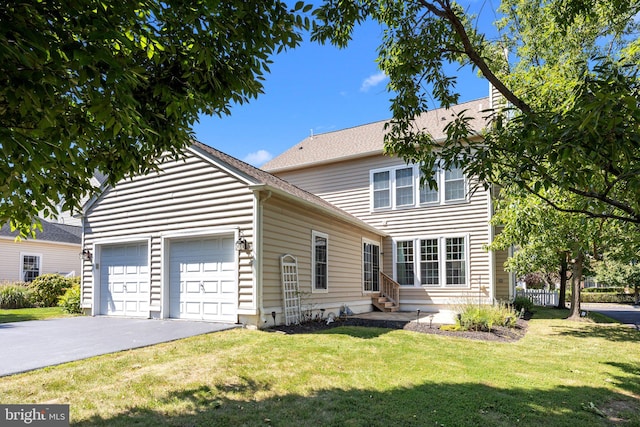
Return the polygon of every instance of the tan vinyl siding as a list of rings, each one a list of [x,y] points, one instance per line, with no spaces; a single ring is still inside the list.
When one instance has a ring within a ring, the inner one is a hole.
[[[278,176],[310,192],[316,194],[389,235],[384,244],[383,271],[390,275],[393,275],[393,240],[411,239],[427,237],[468,236],[470,285],[463,288],[441,288],[403,287],[401,291],[401,303],[413,304],[421,300],[424,304],[441,303],[462,298],[478,298],[479,294],[488,299],[491,295],[489,288],[491,278],[489,253],[482,247],[489,242],[490,237],[488,221],[489,217],[488,192],[480,188],[466,202],[454,202],[432,206],[414,207],[372,211],[370,199],[370,170],[406,165],[404,160],[377,155],[314,167],[280,172]],[[480,290],[480,286],[488,288],[484,291]]]
[[[39,241],[23,240],[19,242],[15,242],[13,238],[0,238],[0,278],[0,282],[11,281],[22,281],[20,275],[22,258],[20,253],[29,254],[37,254],[42,256],[41,261],[41,274],[54,273],[69,273],[74,272],[76,276],[80,275],[81,265],[79,254],[81,250],[79,245]]]
[[[363,238],[379,242],[380,237],[370,232],[342,221],[330,218],[325,215],[274,196],[265,204],[263,212],[263,295],[265,311],[281,313],[282,301],[283,297],[281,283],[280,257],[287,253],[296,257],[298,261],[299,282],[302,295],[302,305],[313,309],[314,314],[319,313],[319,309],[324,308],[329,311],[336,311],[343,305],[366,307],[367,312],[370,308],[370,296],[363,291],[362,276],[362,246]],[[312,276],[312,264],[311,255],[313,230],[328,235],[328,291],[323,293],[313,293],[311,288]]]
[[[510,273],[505,270],[504,265],[508,258],[508,251],[504,250],[499,251],[495,251],[495,265],[496,273],[495,271],[496,285],[496,293],[495,298],[498,300],[508,300],[510,297],[510,293],[509,289],[510,283]]]
[[[240,228],[245,238],[251,242],[253,238],[253,193],[247,188],[248,184],[189,151],[180,160],[166,159],[160,163],[160,171],[120,181],[114,188],[108,189],[90,209],[85,220],[85,248],[92,249],[95,242],[135,240],[139,237],[144,240],[150,239],[151,311],[159,310],[161,305],[162,257],[162,236],[173,233],[195,230],[230,230]],[[247,254],[242,253],[239,266],[239,308],[255,308],[252,267]],[[91,303],[93,288],[92,268],[89,262],[84,262],[83,303],[87,308]]]

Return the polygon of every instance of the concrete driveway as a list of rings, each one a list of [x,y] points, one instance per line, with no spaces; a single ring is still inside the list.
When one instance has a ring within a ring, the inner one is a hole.
[[[603,314],[616,320],[624,324],[635,328],[640,331],[640,306],[636,306],[628,304],[595,303],[581,303],[581,309],[584,310],[591,311]]]
[[[197,335],[239,327],[240,325],[176,320],[161,320],[106,317],[84,317],[78,317],[7,323],[0,324],[0,376],[4,376],[91,357],[99,355],[152,345]]]

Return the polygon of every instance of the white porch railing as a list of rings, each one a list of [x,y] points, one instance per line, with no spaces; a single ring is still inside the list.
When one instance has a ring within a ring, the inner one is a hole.
[[[524,290],[516,290],[516,296],[523,296],[529,299],[534,305],[539,306],[555,306],[558,304],[558,300],[559,296],[558,292],[534,289],[528,289]]]

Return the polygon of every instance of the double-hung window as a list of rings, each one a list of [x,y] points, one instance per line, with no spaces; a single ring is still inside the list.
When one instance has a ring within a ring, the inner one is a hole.
[[[440,286],[439,249],[439,239],[420,239],[420,260],[421,284],[425,286]]]
[[[462,237],[458,237],[454,238],[445,238],[446,252],[446,285],[449,286],[466,285],[466,272],[465,239]]]
[[[21,254],[21,277],[24,282],[30,282],[32,281],[41,274],[41,255],[37,254]]]
[[[313,264],[312,269],[313,292],[328,292],[328,235],[320,232],[312,231],[312,260]]]
[[[465,181],[464,174],[461,168],[457,167],[449,170],[445,170],[444,175],[444,198],[445,202],[457,200],[465,200]]]
[[[415,182],[413,167],[407,167],[409,168],[396,169],[395,174],[395,198],[396,196],[395,204],[397,207],[410,206],[414,206],[414,180]]]
[[[395,242],[395,268],[396,280],[399,284],[407,286],[422,286],[431,288],[444,287],[468,287],[468,237],[463,235],[458,237],[446,237],[424,238],[409,240],[400,240]],[[418,250],[415,257],[413,252]]]
[[[390,171],[384,171],[380,172],[373,173],[373,208],[376,209],[383,208],[387,208],[391,207],[391,194]]]
[[[414,271],[414,240],[407,240],[405,241],[398,241],[396,245],[396,280],[401,285],[413,285],[415,280]]]
[[[438,203],[440,199],[439,196],[439,188],[430,188],[427,183],[422,184],[423,173],[420,170],[420,204],[427,204]],[[436,167],[432,172],[434,181],[438,183],[439,181],[439,172]]]

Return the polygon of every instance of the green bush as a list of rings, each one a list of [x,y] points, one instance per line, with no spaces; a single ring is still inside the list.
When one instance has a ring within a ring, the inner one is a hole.
[[[39,276],[30,283],[29,287],[32,293],[32,302],[39,307],[52,307],[56,306],[60,297],[64,294],[65,290],[73,286],[73,280],[57,274],[44,274],[46,275]]]
[[[497,326],[515,327],[517,321],[518,315],[508,304],[501,303],[497,305],[482,305],[468,304],[462,307],[461,311],[458,316],[456,323],[460,330],[489,331],[493,330]]]
[[[514,299],[512,304],[514,309],[518,312],[519,312],[523,309],[523,307],[526,312],[531,312],[534,306],[533,302],[528,298],[524,296],[518,296]]]
[[[67,289],[63,295],[59,298],[58,305],[67,313],[74,314],[78,314],[82,313],[81,304],[81,290],[79,284],[74,284],[73,286]]]
[[[586,303],[634,303],[634,294],[614,293],[590,293],[580,292],[580,298],[581,302]]]
[[[624,287],[593,287],[589,288],[585,288],[581,290],[581,292],[590,293],[623,293],[624,291]]]
[[[28,287],[22,283],[9,283],[0,285],[0,309],[10,309],[27,308],[32,306],[31,299],[31,294]]]

